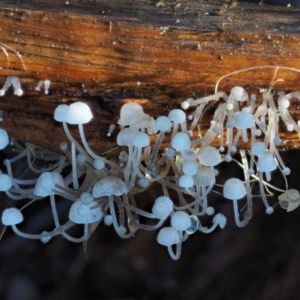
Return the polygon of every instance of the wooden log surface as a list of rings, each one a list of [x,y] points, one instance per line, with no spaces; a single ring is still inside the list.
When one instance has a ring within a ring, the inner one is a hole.
[[[54,109],[59,104],[81,100],[87,102],[93,110],[94,118],[85,128],[91,147],[99,153],[115,148],[116,130],[111,138],[105,137],[110,124],[117,122],[121,105],[128,101],[135,101],[142,104],[146,112],[155,117],[161,114],[167,114],[170,109],[180,107],[180,102],[190,97],[199,97],[212,93],[216,82],[221,76],[239,69],[262,65],[285,66],[300,69],[299,50],[300,33],[299,8],[248,4],[231,1],[176,1],[140,0],[116,1],[101,0],[89,1],[31,0],[0,2],[0,85],[4,83],[7,76],[19,76],[25,93],[22,97],[14,96],[10,89],[0,100],[0,107],[3,111],[3,121],[1,125],[11,136],[41,145],[56,151],[61,141],[66,139],[61,125],[53,120]],[[274,75],[274,68],[251,71],[228,77],[221,82],[219,89],[227,92],[235,85],[244,86],[249,92],[268,87]],[[298,90],[300,74],[279,69],[277,77],[284,79],[274,87],[278,90],[292,91]],[[50,95],[35,91],[38,80],[51,79]],[[287,146],[294,147],[299,146],[298,135],[289,133]],[[300,118],[296,99],[291,106],[294,118]],[[282,136],[286,139],[287,133],[283,131]]]

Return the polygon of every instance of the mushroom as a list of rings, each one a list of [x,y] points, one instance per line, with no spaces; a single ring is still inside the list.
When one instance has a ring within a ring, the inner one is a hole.
[[[79,242],[80,242],[89,238],[88,225],[89,224],[97,222],[101,220],[103,216],[103,213],[101,207],[92,207],[95,203],[94,199],[92,195],[86,192],[85,192],[81,194],[80,198],[75,201],[72,205],[69,212],[69,219],[76,224],[84,224],[84,233],[83,237],[78,239],[74,239],[74,241]]]
[[[119,226],[116,215],[114,205],[114,196],[121,196],[128,193],[128,189],[124,181],[119,178],[115,176],[107,176],[107,177],[100,179],[94,186],[92,190],[92,196],[95,198],[99,198],[107,196],[109,199],[108,201],[111,215],[113,219],[113,224],[116,231],[119,236],[123,238],[127,238],[132,236],[132,234],[129,234],[125,235],[124,229],[125,229],[123,225]]]
[[[236,178],[229,178],[225,183],[223,190],[223,196],[228,199],[233,201],[233,202],[235,221],[238,227],[243,227],[247,225],[249,220],[244,219],[246,220],[240,221],[239,218],[239,213],[237,201],[241,200],[246,194],[246,189],[245,185],[240,179]]]
[[[161,196],[156,199],[154,204],[152,210],[153,215],[157,218],[163,220],[167,219],[173,209],[173,203],[171,199],[169,197],[165,196]]]
[[[225,227],[227,220],[225,216],[223,214],[219,213],[215,215],[213,219],[213,224],[210,228],[204,227],[199,222],[199,231],[200,231],[207,234],[212,232],[219,226],[222,230]]]
[[[157,242],[161,245],[166,246],[170,255],[173,260],[177,260],[180,258],[181,250],[181,242],[179,234],[173,227],[165,227],[161,229],[160,230],[157,236]],[[172,249],[172,244],[177,246],[176,253],[175,255]]]
[[[19,209],[15,208],[8,208],[3,211],[2,217],[2,221],[3,225],[8,226],[12,226],[13,231],[18,235],[24,238],[33,239],[48,239],[54,236],[59,234],[73,225],[73,223],[69,222],[64,225],[57,228],[53,231],[49,232],[45,232],[41,234],[29,234],[21,232],[16,226],[18,224],[22,222],[24,218],[23,215]]]
[[[155,165],[156,158],[162,142],[163,140],[164,135],[166,131],[170,130],[172,124],[171,123],[169,118],[164,116],[161,116],[156,119],[155,124],[156,129],[160,131],[157,137],[156,142],[154,146],[151,154],[150,159],[147,165],[148,173],[151,174],[155,174],[155,172],[153,169]]]
[[[250,113],[250,109],[246,107],[244,107],[241,112],[238,112],[235,117],[235,127],[242,131],[242,136],[243,142],[248,142],[247,131],[245,130],[249,129],[252,129],[254,125],[254,118],[252,114]]]

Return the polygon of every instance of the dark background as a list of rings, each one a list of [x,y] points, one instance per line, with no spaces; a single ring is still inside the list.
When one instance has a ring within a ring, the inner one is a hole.
[[[123,240],[116,235],[113,228],[100,224],[88,242],[86,252],[82,244],[73,244],[60,237],[53,238],[48,244],[19,238],[8,228],[0,243],[0,291],[1,299],[15,300],[42,299],[190,299],[300,299],[300,283],[300,219],[299,210],[288,213],[276,205],[274,215],[266,215],[260,197],[254,197],[254,216],[249,225],[242,229],[236,227],[234,221],[232,203],[213,193],[209,196],[209,201],[218,211],[226,215],[228,222],[225,228],[208,235],[197,233],[191,236],[183,245],[183,252],[179,261],[172,261],[165,248],[157,244],[156,239],[157,232],[138,232],[134,238]],[[24,210],[25,221],[20,227],[23,231],[36,233],[53,227],[49,200],[43,199]],[[299,188],[299,179],[300,151],[296,150],[282,151],[283,158],[292,170],[289,180],[289,188]],[[217,181],[222,184],[229,176],[241,176],[241,170],[234,165],[222,163]],[[69,201],[58,199],[57,203],[62,219],[66,218],[70,205]],[[283,186],[283,179],[279,172],[273,172],[272,182],[277,186]],[[14,205],[13,200],[1,199],[1,208]],[[137,200],[141,206],[148,201],[144,195]],[[275,205],[277,201],[275,197],[269,199],[271,205]],[[258,187],[254,185],[253,194],[258,194]],[[210,226],[211,219],[207,218],[205,225]],[[77,237],[82,233],[81,228],[77,228]]]

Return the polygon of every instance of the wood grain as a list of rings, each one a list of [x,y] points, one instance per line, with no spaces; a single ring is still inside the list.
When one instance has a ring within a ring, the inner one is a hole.
[[[117,121],[121,105],[127,101],[137,101],[142,103],[146,112],[156,117],[160,114],[167,114],[170,109],[179,107],[181,101],[190,97],[199,97],[213,92],[215,84],[219,77],[230,72],[248,67],[266,65],[282,65],[300,69],[299,50],[300,32],[299,9],[292,7],[281,7],[262,5],[253,5],[228,1],[160,1],[140,0],[115,2],[103,0],[99,1],[34,1],[5,2],[0,4],[0,40],[3,51],[0,51],[0,86],[5,80],[6,76],[13,75],[20,77],[25,92],[23,97],[18,98],[9,91],[0,101],[4,119],[1,125],[12,136],[42,145],[53,150],[57,149],[59,144],[65,137],[60,125],[53,121],[53,112],[57,104],[81,100],[90,104],[95,117],[92,122],[85,127],[90,144],[99,153],[114,148],[115,142],[116,130],[112,138],[107,138],[106,133],[110,124]],[[241,85],[251,92],[263,87],[268,87],[274,75],[274,69],[262,69],[227,77],[220,85],[220,90],[229,91],[232,86]],[[285,80],[275,85],[277,90],[298,90],[300,74],[288,71],[280,70],[277,77]],[[38,80],[51,79],[50,95],[46,95],[34,90]],[[298,135],[289,134],[290,147],[298,146]],[[298,119],[297,102],[293,102],[291,106],[294,117]],[[23,63],[17,53],[23,58]],[[287,136],[283,130],[283,137]]]

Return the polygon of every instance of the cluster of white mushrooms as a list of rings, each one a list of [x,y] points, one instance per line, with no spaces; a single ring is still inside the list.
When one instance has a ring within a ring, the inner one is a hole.
[[[35,234],[24,233],[16,226],[24,220],[21,210],[15,207],[5,209],[2,215],[2,223],[6,226],[11,226],[15,233],[25,238],[38,239],[47,244],[53,236],[60,235],[73,242],[82,242],[87,241],[98,225],[103,222],[106,226],[112,225],[119,236],[123,238],[133,237],[138,230],[159,230],[156,242],[167,247],[170,255],[175,260],[180,257],[182,244],[192,234],[198,231],[208,234],[219,228],[225,228],[227,218],[211,205],[209,197],[221,186],[224,199],[232,201],[236,226],[241,227],[247,225],[251,218],[253,205],[252,188],[256,182],[259,186],[260,194],[267,214],[273,214],[275,204],[269,205],[267,198],[270,188],[280,192],[279,203],[282,208],[291,211],[300,205],[300,195],[297,190],[285,188],[281,190],[271,184],[271,172],[280,168],[284,180],[291,172],[281,159],[277,146],[282,143],[278,131],[278,123],[281,118],[289,131],[296,130],[300,135],[300,127],[289,114],[288,108],[291,98],[300,98],[300,92],[285,93],[273,93],[271,88],[262,91],[258,101],[255,95],[248,96],[244,88],[236,86],[232,88],[229,95],[216,90],[214,95],[198,99],[188,99],[181,104],[183,109],[172,109],[167,116],[160,116],[155,119],[144,112],[139,104],[130,102],[123,105],[118,123],[120,127],[117,137],[117,143],[121,150],[119,158],[115,162],[93,152],[85,138],[84,125],[92,119],[93,115],[88,105],[82,102],[75,102],[70,105],[59,105],[54,112],[54,119],[62,124],[68,140],[61,143],[61,153],[57,154],[28,143],[23,144],[12,139],[13,149],[16,153],[15,157],[5,160],[6,174],[0,173],[0,190],[6,193],[13,200],[28,199],[32,201],[50,199],[54,223],[53,230]],[[230,178],[222,185],[218,184],[218,172],[216,168],[222,163],[233,163],[237,147],[251,140],[251,148],[248,152],[240,149],[241,163],[236,162],[244,171],[244,178]],[[203,135],[199,123],[208,106],[212,100],[218,104],[209,128]],[[69,218],[63,223],[57,212],[56,203],[57,196],[70,200]],[[21,161],[27,163],[30,180],[14,174],[15,166]],[[83,225],[83,234],[80,238],[71,236],[67,229],[77,224]],[[0,129],[1,150],[10,142],[4,130]],[[69,126],[77,125],[81,140],[77,141],[69,130]],[[136,196],[145,192],[146,198],[151,198],[151,206],[144,205]],[[203,226],[203,219],[207,215],[213,222],[209,227]],[[187,118],[184,110],[190,111],[190,107],[196,108]],[[154,186],[157,195],[152,199],[150,191]],[[37,162],[44,162],[43,169],[37,167]],[[218,148],[210,145],[218,140]],[[155,143],[150,144],[150,138],[155,138]],[[237,204],[245,198],[244,205]],[[241,217],[242,206],[246,209]]]

